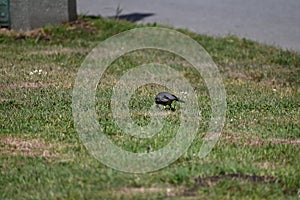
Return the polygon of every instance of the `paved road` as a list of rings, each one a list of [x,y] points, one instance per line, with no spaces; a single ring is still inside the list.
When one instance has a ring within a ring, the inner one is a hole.
[[[205,34],[217,36],[224,36],[228,34],[232,34],[269,44],[295,50],[300,52],[300,0],[186,0],[188,1],[180,0],[77,0],[78,12],[91,15],[114,16],[118,7],[122,9],[121,15],[138,23],[151,23],[155,22],[181,28],[187,28],[195,32]]]

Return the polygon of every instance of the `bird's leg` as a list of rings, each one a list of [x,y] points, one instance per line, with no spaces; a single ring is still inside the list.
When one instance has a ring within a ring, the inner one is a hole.
[[[174,111],[176,110],[174,106],[173,108],[171,103],[169,106],[170,107],[169,110]]]
[[[150,153],[151,149],[151,146],[149,144],[147,148],[147,153]]]

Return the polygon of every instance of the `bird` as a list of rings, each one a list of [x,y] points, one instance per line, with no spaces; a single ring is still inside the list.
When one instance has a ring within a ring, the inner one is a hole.
[[[165,108],[168,104],[170,109],[174,110],[175,109],[171,107],[173,106],[171,105],[173,101],[175,101],[185,103],[185,101],[184,101],[172,94],[167,92],[161,92],[157,94],[155,98],[155,102],[158,107],[159,104],[164,106]]]

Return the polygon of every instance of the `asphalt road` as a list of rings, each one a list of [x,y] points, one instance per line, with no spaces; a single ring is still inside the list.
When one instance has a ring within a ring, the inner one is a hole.
[[[223,36],[232,34],[258,41],[262,43],[278,46],[287,49],[291,49],[300,52],[300,0],[185,0],[94,0],[77,0],[77,5],[78,13],[92,15],[100,15],[104,17],[110,17],[116,15],[118,8],[121,9],[120,16],[138,23],[152,23],[156,22],[160,24],[168,25],[180,28],[185,28],[198,33],[216,36]]]

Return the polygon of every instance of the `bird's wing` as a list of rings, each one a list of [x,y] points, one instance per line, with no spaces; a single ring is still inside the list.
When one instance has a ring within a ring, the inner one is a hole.
[[[171,100],[172,99],[168,98],[169,97],[165,95],[163,96],[159,99],[163,102],[167,102]]]
[[[178,98],[174,95],[167,93],[163,96],[166,98],[173,101],[173,100],[177,100]]]

